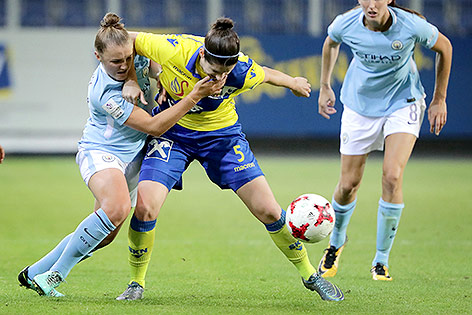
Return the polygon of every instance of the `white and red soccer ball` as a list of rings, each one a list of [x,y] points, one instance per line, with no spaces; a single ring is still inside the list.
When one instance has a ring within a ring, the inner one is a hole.
[[[290,233],[297,239],[309,243],[315,243],[320,241],[327,237],[333,230],[335,222],[335,213],[333,208],[329,201],[320,195],[314,194],[303,194],[290,203],[287,209],[286,216],[286,224]]]

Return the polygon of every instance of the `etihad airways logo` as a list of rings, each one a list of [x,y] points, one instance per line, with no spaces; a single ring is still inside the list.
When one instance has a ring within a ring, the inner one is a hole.
[[[384,63],[382,64],[388,63],[392,63],[397,62],[402,59],[401,55],[388,55],[372,54],[368,53],[356,52],[357,57],[358,57],[363,60],[361,61],[372,63]]]

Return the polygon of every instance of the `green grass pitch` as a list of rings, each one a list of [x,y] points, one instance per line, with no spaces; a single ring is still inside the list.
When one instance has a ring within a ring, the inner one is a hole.
[[[8,157],[0,167],[0,313],[17,314],[177,314],[292,314],[307,313],[330,314],[360,313],[423,314],[472,313],[472,160],[412,158],[407,167],[404,180],[405,207],[390,260],[390,270],[394,280],[388,283],[372,281],[369,271],[375,248],[377,202],[381,191],[381,159],[375,156],[369,159],[358,197],[358,205],[348,230],[350,240],[342,256],[338,275],[331,280],[345,292],[345,302],[335,303],[322,301],[317,294],[304,289],[296,271],[272,243],[266,231],[231,191],[221,191],[209,181],[199,165],[194,162],[184,177],[184,191],[171,193],[160,214],[153,256],[148,273],[145,297],[142,301],[115,301],[115,297],[125,289],[128,278],[127,251],[127,222],[113,244],[95,253],[92,258],[76,266],[59,290],[67,296],[60,299],[39,297],[32,291],[19,287],[16,278],[23,267],[36,261],[76,227],[79,222],[92,211],[93,201],[91,194],[83,183],[73,158]],[[259,161],[279,203],[285,208],[292,199],[303,193],[318,193],[329,199],[338,179],[339,157],[276,157],[262,154]],[[317,265],[328,240],[307,246],[312,263]]]

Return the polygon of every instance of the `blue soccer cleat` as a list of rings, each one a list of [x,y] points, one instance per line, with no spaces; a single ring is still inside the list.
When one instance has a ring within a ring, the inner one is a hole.
[[[40,295],[44,295],[43,291],[35,287],[33,283],[29,278],[28,276],[28,272],[29,266],[26,266],[18,275],[18,280],[21,286],[25,287],[26,289],[30,289],[35,291],[36,292]],[[50,296],[59,297],[65,296],[63,294],[53,289],[50,294]]]
[[[51,297],[60,297],[65,296],[54,289],[59,286],[63,282],[65,281],[63,277],[59,271],[47,271],[47,272],[37,275],[33,279],[32,283],[36,290],[39,294]]]
[[[313,273],[307,281],[302,278],[304,286],[308,289],[317,292],[323,300],[330,301],[340,301],[344,300],[344,295],[340,289],[335,285],[331,283],[325,279],[318,273]]]

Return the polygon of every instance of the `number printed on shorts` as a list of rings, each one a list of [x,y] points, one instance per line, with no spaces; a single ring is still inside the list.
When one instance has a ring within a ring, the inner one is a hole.
[[[410,105],[410,120],[413,122],[417,122],[418,118],[417,108],[418,110],[418,108],[416,103],[414,103]]]
[[[242,151],[238,150],[242,147],[239,145],[235,145],[233,148],[234,151],[236,155],[238,155],[241,157],[236,161],[240,162],[244,161],[245,157]]]

